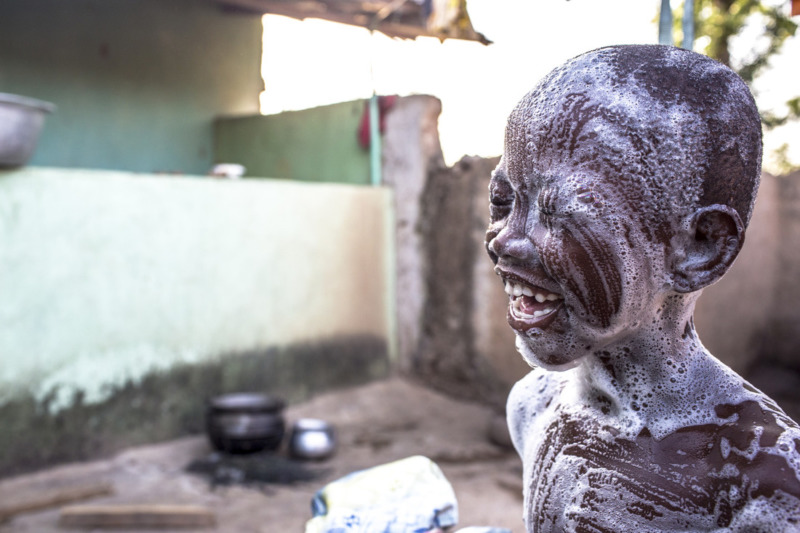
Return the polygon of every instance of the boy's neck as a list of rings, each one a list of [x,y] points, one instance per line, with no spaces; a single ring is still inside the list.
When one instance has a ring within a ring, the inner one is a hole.
[[[661,433],[658,428],[668,427],[679,418],[684,422],[710,423],[718,421],[713,407],[718,404],[717,392],[742,381],[712,357],[702,345],[695,331],[691,315],[694,303],[686,308],[687,314],[672,314],[676,320],[684,315],[682,321],[666,319],[654,323],[652,327],[640,329],[636,333],[585,358],[576,370],[577,392],[581,401],[591,408],[597,408],[622,422],[624,429],[635,434],[647,427],[651,433]]]

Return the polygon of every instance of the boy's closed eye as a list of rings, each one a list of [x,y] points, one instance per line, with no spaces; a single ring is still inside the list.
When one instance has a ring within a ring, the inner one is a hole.
[[[490,211],[491,219],[494,221],[504,218],[510,213],[514,199],[514,193],[509,183],[505,179],[499,178],[493,178],[490,187]]]

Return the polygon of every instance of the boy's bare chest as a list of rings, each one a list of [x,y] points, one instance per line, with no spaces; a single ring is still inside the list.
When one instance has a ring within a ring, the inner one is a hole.
[[[743,428],[735,424],[724,425],[710,424],[685,427],[656,441],[646,429],[633,438],[623,436],[616,430],[580,413],[553,412],[539,425],[525,446],[527,523],[530,531],[616,531],[635,526],[637,531],[660,531],[727,527],[739,511],[754,497],[774,498],[777,489],[800,498],[800,483],[793,475],[776,477],[774,472],[789,472],[786,458],[770,452],[777,443],[777,437],[768,431],[769,426]]]

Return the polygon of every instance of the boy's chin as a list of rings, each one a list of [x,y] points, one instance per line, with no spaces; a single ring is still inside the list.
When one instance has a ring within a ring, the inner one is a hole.
[[[562,340],[556,341],[543,338],[531,338],[517,332],[516,345],[518,351],[530,367],[540,367],[552,371],[562,371],[570,369],[578,365],[583,358],[591,352],[586,350],[581,350],[574,345]]]

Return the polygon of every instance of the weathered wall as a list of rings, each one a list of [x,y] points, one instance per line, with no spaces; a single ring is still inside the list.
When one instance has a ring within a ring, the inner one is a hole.
[[[422,95],[399,98],[386,117],[386,130],[383,140],[382,166],[384,183],[394,190],[395,210],[396,270],[395,291],[397,326],[398,360],[399,367],[406,372],[412,372],[420,353],[420,337],[423,324],[423,311],[426,294],[425,274],[428,264],[423,251],[424,244],[419,225],[421,220],[422,197],[430,176],[445,167],[438,135],[438,117],[441,112],[441,102],[434,97]]]
[[[513,334],[505,321],[506,299],[483,248],[483,238],[488,216],[488,181],[497,159],[467,157],[450,169],[445,166],[439,142],[437,122],[441,109],[440,100],[430,96],[401,97],[387,115],[383,157],[384,182],[394,189],[396,215],[396,290],[398,367],[406,373],[453,394],[502,406],[509,387],[529,369],[515,351]]]
[[[215,122],[215,162],[240,163],[246,167],[248,176],[276,176],[303,181],[320,181],[365,184],[370,184],[369,151],[360,147],[357,138],[358,127],[364,110],[365,102],[361,100],[266,116],[223,117]]]
[[[225,180],[157,177],[114,172],[29,168],[0,174],[0,419],[17,430],[0,432],[0,471],[83,455],[197,429],[202,401],[215,391],[240,387],[274,387],[296,399],[316,389],[375,378],[388,372],[387,334],[389,319],[387,292],[391,243],[386,240],[391,212],[391,194],[388,189],[266,180]]]
[[[500,406],[504,405],[509,386],[530,370],[515,350],[513,333],[505,322],[507,299],[483,247],[486,219],[489,176],[499,160],[473,157],[465,157],[452,168],[442,169],[430,176],[421,199],[422,208],[419,229],[423,245],[425,288],[420,341],[414,369],[438,387],[466,397],[478,398]]]
[[[780,200],[777,207],[779,221],[778,226],[767,238],[771,240],[776,251],[778,276],[776,282],[774,301],[774,317],[771,322],[764,348],[764,353],[769,355],[782,364],[800,370],[800,171],[787,176],[773,179],[777,182],[776,195]]]
[[[781,224],[780,207],[781,200],[779,178],[763,174],[757,200],[746,235],[743,248],[730,270],[719,282],[704,290],[698,301],[694,317],[697,330],[701,340],[711,353],[741,374],[746,374],[763,352],[767,331],[775,321],[775,300],[777,296],[777,282],[781,271],[779,256],[781,244],[777,238]],[[800,236],[800,224],[794,229]]]
[[[212,123],[216,115],[258,113],[258,94],[264,86],[260,76],[262,25],[258,15],[224,12],[211,0],[68,0],[2,0],[0,10],[0,91],[25,95],[57,103],[58,112],[50,116],[31,164],[64,167],[102,168],[149,172],[206,173],[212,163]]]
[[[754,384],[772,396],[796,420],[800,420],[800,304],[800,217],[800,171],[788,176],[772,178],[776,201],[773,210],[778,222],[771,233],[766,236],[775,251],[775,258],[770,260],[776,263],[776,274],[770,301],[769,319],[759,341],[759,349],[748,370],[748,376]]]

